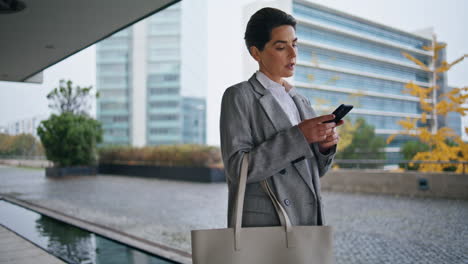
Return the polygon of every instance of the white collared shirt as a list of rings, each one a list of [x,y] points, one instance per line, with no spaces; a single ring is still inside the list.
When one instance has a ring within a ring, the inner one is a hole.
[[[273,81],[263,73],[257,70],[256,75],[257,80],[268,90],[269,90],[280,105],[288,117],[291,122],[293,126],[298,124],[302,121],[296,105],[292,98],[295,93],[295,88],[288,83],[283,79],[285,87],[278,83]]]

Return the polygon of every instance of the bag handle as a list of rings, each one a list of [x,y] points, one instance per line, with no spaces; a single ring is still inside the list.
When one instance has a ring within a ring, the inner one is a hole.
[[[292,225],[289,217],[286,211],[279,201],[270,187],[267,180],[262,180],[261,184],[264,189],[268,194],[274,205],[277,213],[280,219],[281,225],[285,227],[286,235],[286,239],[287,247],[290,248],[295,247],[295,243],[293,241],[292,229],[291,227]]]
[[[289,217],[284,217],[284,215],[280,212],[282,212],[282,208],[279,207],[277,201],[278,201],[276,197],[273,192],[272,192],[267,180],[264,180],[260,182],[261,187],[262,187],[264,192],[268,195],[274,206],[276,212],[277,212],[280,222],[281,226],[286,226],[288,220],[290,224],[290,222]]]
[[[236,251],[241,251],[240,240],[240,235],[242,227],[242,218],[246,184],[247,178],[249,153],[244,153],[241,164],[241,170],[239,180],[234,212],[233,217],[235,219],[234,226],[234,246]],[[292,232],[291,223],[287,213],[278,200],[266,181],[261,182],[262,187],[266,188],[268,194],[274,205],[280,219],[281,223],[285,228],[287,247],[294,247],[294,243],[292,241]]]

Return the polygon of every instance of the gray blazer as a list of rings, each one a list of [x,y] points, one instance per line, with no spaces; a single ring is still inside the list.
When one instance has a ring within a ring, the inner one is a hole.
[[[228,200],[228,227],[234,226],[231,220],[242,159],[245,152],[250,152],[248,174],[242,221],[244,227],[263,226],[276,226],[281,224],[272,203],[267,195],[263,190],[259,182],[266,179],[287,212],[293,225],[324,225],[323,205],[320,192],[320,178],[328,171],[336,152],[336,145],[325,155],[319,152],[317,143],[309,144],[297,125],[293,126],[288,117],[269,90],[265,89],[256,78],[254,74],[250,79],[230,87],[224,93],[222,99],[220,122],[221,150],[224,163],[229,195]],[[300,114],[302,120],[317,116],[308,99],[292,90],[291,94]]]

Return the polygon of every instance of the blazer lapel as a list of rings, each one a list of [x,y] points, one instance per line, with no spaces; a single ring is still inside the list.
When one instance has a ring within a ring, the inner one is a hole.
[[[257,80],[254,74],[249,80],[253,87],[256,92],[263,96],[258,99],[268,117],[273,125],[277,131],[280,131],[287,128],[291,128],[292,124],[288,117],[270,91],[264,88],[262,84]],[[298,162],[293,163],[294,167],[298,170],[299,174],[309,188],[317,199],[316,192],[314,188],[314,184],[312,181],[312,172],[308,169],[306,164],[307,160],[303,160]],[[292,98],[295,103],[300,115],[301,120],[305,120],[314,116],[314,112],[308,111],[307,102],[299,96],[296,91],[292,91]]]
[[[256,78],[254,74],[249,80],[253,87],[255,91],[261,95],[259,101],[269,119],[275,128],[278,132],[282,130],[286,129],[293,126],[288,117],[271,92],[264,87]]]
[[[307,102],[302,98],[299,97],[295,91],[294,92],[294,96],[293,94],[292,98],[295,103],[300,115],[302,121],[313,117],[311,112],[309,111],[308,110],[307,106]]]
[[[313,180],[313,171],[310,171],[308,167],[307,164],[308,160],[302,160],[302,161],[294,163],[293,164],[294,166],[298,171],[300,175],[317,199],[316,191],[314,187],[315,187],[315,184]],[[293,90],[294,93],[292,97],[295,103],[300,115],[302,121],[313,117],[313,113],[307,109],[311,108],[307,106],[307,101],[302,98],[294,91]],[[310,169],[313,169],[312,166]]]

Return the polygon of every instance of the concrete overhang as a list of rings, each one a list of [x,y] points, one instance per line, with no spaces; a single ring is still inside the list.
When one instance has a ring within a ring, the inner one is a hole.
[[[78,1],[66,0],[0,0],[0,81],[42,83],[42,71],[74,54],[143,19],[181,0],[82,0]],[[24,9],[17,12],[4,11],[14,2],[24,3]]]

